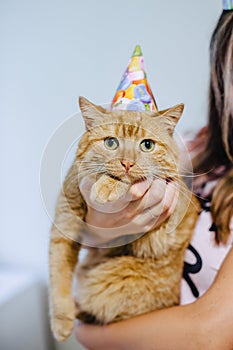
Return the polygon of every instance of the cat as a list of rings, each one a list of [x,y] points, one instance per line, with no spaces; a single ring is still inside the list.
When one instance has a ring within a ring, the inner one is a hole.
[[[75,317],[88,322],[106,324],[151,311],[179,304],[180,292],[180,284],[182,276],[184,253],[190,241],[199,210],[198,202],[180,178],[177,168],[179,153],[173,137],[174,129],[183,111],[183,104],[158,112],[116,111],[109,111],[92,103],[80,96],[79,105],[85,122],[86,130],[79,143],[75,160],[68,173],[58,200],[54,223],[51,230],[50,251],[50,298],[52,330],[56,339],[62,341],[71,334]],[[79,181],[87,176],[93,177],[95,181],[90,191],[90,198],[101,205],[115,201],[126,194],[133,183],[144,180],[150,181],[156,178],[172,181],[179,185],[179,199],[174,213],[157,228],[146,233],[133,242],[118,247],[100,248],[87,248],[85,257],[79,262],[78,258],[85,233],[85,218],[87,207],[79,188]],[[74,275],[76,280],[73,297],[71,293]]]

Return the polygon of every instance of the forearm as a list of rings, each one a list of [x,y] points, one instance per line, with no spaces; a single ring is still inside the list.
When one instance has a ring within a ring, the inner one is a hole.
[[[185,350],[200,349],[200,347],[195,347],[192,340],[197,338],[196,337],[199,332],[199,323],[194,321],[190,316],[192,308],[191,306],[181,306],[158,311],[129,320],[126,328],[123,322],[115,325],[118,334],[113,344],[110,348],[113,350],[125,350],[132,349],[149,350],[147,349],[156,350],[172,350],[170,349]],[[111,334],[111,328],[115,327],[110,325],[109,330]],[[124,336],[124,342],[121,341]],[[115,330],[112,331],[115,335]]]
[[[153,312],[148,314],[139,316],[131,319],[103,327],[89,326],[84,325],[77,329],[77,335],[79,339],[88,349],[99,350],[127,350],[131,349],[138,350],[166,350],[176,349],[179,350],[185,349],[183,350],[201,349],[197,346],[193,346],[193,339],[196,339],[197,335],[199,332],[199,322],[191,317],[193,305],[189,305],[187,306],[180,306]]]

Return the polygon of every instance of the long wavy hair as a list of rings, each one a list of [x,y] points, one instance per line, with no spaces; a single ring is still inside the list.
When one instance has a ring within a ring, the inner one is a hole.
[[[213,33],[210,44],[210,74],[209,97],[208,123],[206,132],[207,140],[205,150],[194,159],[193,165],[195,173],[200,173],[207,172],[214,177],[215,169],[222,165],[225,166],[225,175],[219,182],[213,192],[211,208],[212,215],[216,228],[216,241],[226,243],[229,236],[229,228],[231,219],[233,215],[233,11],[223,11],[221,16]]]
[[[221,16],[213,33],[210,44],[210,74],[209,97],[208,123],[207,134],[207,142],[205,150],[194,160],[194,168],[195,172],[209,171],[221,165],[224,165],[230,168],[233,162],[233,11],[223,11]]]

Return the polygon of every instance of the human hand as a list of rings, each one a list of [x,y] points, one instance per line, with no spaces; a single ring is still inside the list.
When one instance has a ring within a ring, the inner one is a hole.
[[[166,183],[166,181],[161,179],[157,179],[152,182],[144,181],[134,184],[130,188],[127,194],[116,201],[105,204],[101,204],[91,201],[90,194],[90,190],[94,182],[85,178],[80,182],[80,190],[87,204],[88,209],[87,211],[86,220],[88,231],[84,238],[84,243],[93,246],[98,246],[106,243],[116,238],[127,235],[132,235],[132,240],[137,237],[133,236],[147,232],[157,227],[169,217],[174,211],[177,201],[179,193],[177,186],[173,181]]]

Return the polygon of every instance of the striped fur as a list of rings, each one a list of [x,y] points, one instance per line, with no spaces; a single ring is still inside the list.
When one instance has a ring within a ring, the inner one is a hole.
[[[192,231],[198,214],[198,206],[196,201],[180,179],[177,171],[178,151],[172,136],[176,124],[183,110],[183,104],[158,113],[145,113],[121,111],[108,112],[101,107],[96,106],[81,97],[80,105],[87,130],[80,141],[75,160],[66,178],[57,206],[55,219],[51,233],[50,256],[50,283],[51,318],[53,333],[58,340],[65,340],[72,331],[74,315],[86,321],[101,323],[108,323],[127,318],[153,310],[179,304],[179,290],[182,273],[184,252],[191,238]],[[94,179],[94,184],[91,189],[91,198],[100,203],[106,203],[116,200],[126,194],[131,184],[141,180],[165,179],[176,180],[180,187],[180,195],[174,214],[159,227],[133,242],[116,248],[95,248],[87,249],[87,254],[84,260],[77,263],[77,259],[83,238],[82,234],[87,207],[79,189],[79,181],[88,176]],[[120,145],[114,150],[106,149],[105,140],[110,137],[116,137]],[[143,151],[140,145],[144,139],[154,141],[154,148],[149,152]],[[70,294],[75,267],[76,271],[75,275],[77,282],[74,292],[74,300]],[[126,170],[126,162],[131,165]]]

